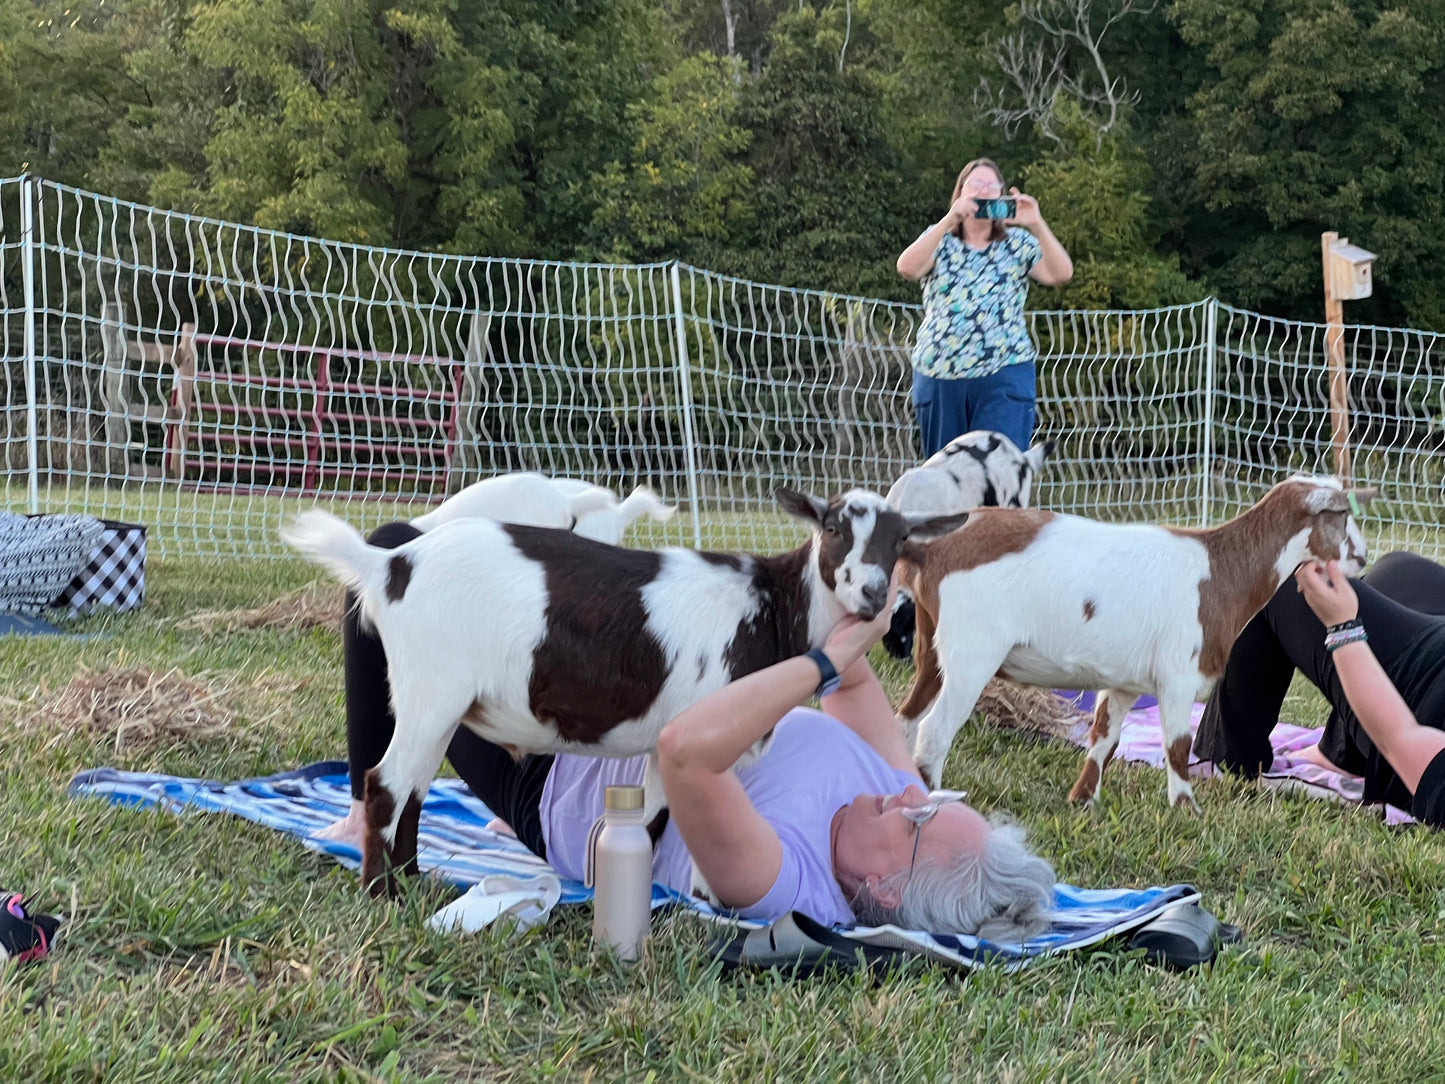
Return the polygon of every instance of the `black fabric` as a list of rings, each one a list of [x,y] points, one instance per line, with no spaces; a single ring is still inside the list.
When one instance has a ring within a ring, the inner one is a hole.
[[[363,626],[356,611],[354,595],[348,591],[343,626],[343,648],[349,771],[353,798],[362,799],[365,773],[382,760],[396,727],[391,708],[387,664],[383,645],[374,630]],[[507,751],[460,726],[449,743],[447,758],[459,776],[479,799],[511,826],[521,843],[545,860],[545,844],[540,821],[540,797],[554,758],[550,755],[515,758]],[[378,527],[367,540],[379,548],[393,549],[423,534],[411,523],[397,522]]]
[[[1196,755],[1253,778],[1270,765],[1274,756],[1269,739],[1296,669],[1320,689],[1333,708],[1320,743],[1322,753],[1341,769],[1363,777],[1365,802],[1387,801],[1404,809],[1411,805],[1411,796],[1370,740],[1345,697],[1330,655],[1323,647],[1324,628],[1290,578],[1243,631],[1231,650],[1224,674],[1207,703],[1195,743]],[[1415,603],[1445,610],[1445,568],[1413,554],[1389,555],[1380,559],[1365,578],[1351,581],[1359,598],[1361,618],[1377,659],[1421,724],[1445,729],[1445,619],[1413,608]]]
[[[1411,813],[1421,823],[1440,828],[1445,828],[1445,749],[1435,756],[1422,775],[1410,807]]]

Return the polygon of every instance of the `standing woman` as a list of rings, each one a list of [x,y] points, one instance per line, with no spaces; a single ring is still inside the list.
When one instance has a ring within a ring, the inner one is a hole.
[[[1008,191],[1017,205],[1012,217],[979,218],[980,202],[1002,198],[1005,184],[997,164],[981,157],[966,164],[956,180],[949,212],[914,241],[898,258],[897,269],[904,278],[922,282],[924,314],[912,357],[914,376],[912,394],[926,459],[962,433],[982,429],[1004,433],[1022,450],[1029,446],[1035,420],[1035,349],[1023,314],[1029,279],[1050,287],[1067,283],[1073,275],[1072,260],[1041,217],[1037,201],[1013,188]]]

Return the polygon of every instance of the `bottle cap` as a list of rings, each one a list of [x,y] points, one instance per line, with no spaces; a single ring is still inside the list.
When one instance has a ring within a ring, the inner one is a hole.
[[[644,809],[644,787],[632,785],[613,785],[605,787],[604,804],[606,809],[616,811],[637,811]]]

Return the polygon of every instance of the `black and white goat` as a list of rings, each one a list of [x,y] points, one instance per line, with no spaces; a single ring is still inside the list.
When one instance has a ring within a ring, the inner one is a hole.
[[[992,431],[975,430],[953,439],[931,458],[902,474],[886,494],[890,505],[905,513],[957,513],[980,507],[1029,508],[1032,483],[1055,446],[1053,440],[1034,445],[1024,453],[1006,435]],[[889,654],[898,659],[912,658],[915,629],[915,604],[910,592],[903,590],[898,593],[893,620],[882,642]]]
[[[290,545],[357,592],[363,618],[375,627],[387,653],[396,728],[384,758],[366,777],[362,877],[375,893],[389,887],[392,869],[414,870],[419,806],[458,725],[516,752],[562,752],[621,757],[654,752],[659,731],[672,717],[734,679],[822,645],[835,623],[849,613],[871,620],[886,603],[895,558],[907,540],[940,534],[963,522],[963,516],[910,516],[895,511],[877,494],[855,489],[830,502],[782,489],[777,496],[785,511],[812,524],[813,538],[798,549],[776,556],[713,554],[681,549],[645,551],[616,548],[558,530],[466,519],[444,524],[393,550],[370,547],[355,529],[324,510],[306,512],[282,535]],[[648,816],[663,808],[661,788],[649,772]]]

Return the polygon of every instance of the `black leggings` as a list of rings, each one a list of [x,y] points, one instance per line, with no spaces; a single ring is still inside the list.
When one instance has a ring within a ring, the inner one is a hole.
[[[373,629],[363,626],[355,609],[355,595],[348,591],[342,636],[343,644],[348,756],[352,796],[359,801],[363,797],[365,773],[380,762],[392,738],[396,723],[391,709],[387,662],[381,641]],[[539,808],[542,791],[554,758],[550,755],[526,755],[520,759],[462,726],[458,728],[449,745],[446,758],[473,793],[516,831],[518,839],[539,857],[546,858]],[[423,534],[410,523],[396,522],[380,527],[369,536],[368,543],[381,548],[393,549]]]
[[[1196,755],[1253,778],[1274,759],[1270,737],[1296,669],[1319,688],[1333,708],[1320,742],[1321,752],[1338,767],[1353,774],[1366,775],[1372,762],[1381,762],[1345,696],[1330,655],[1323,646],[1324,629],[1291,578],[1287,579],[1263,610],[1248,623],[1233,646],[1224,673],[1206,705],[1194,747]],[[1396,681],[1397,663],[1407,645],[1422,633],[1439,625],[1445,613],[1445,567],[1415,554],[1396,552],[1382,556],[1362,579],[1352,581],[1359,599],[1359,615],[1368,631],[1371,648],[1392,681]],[[1428,725],[1439,725],[1435,720],[1421,720]]]

